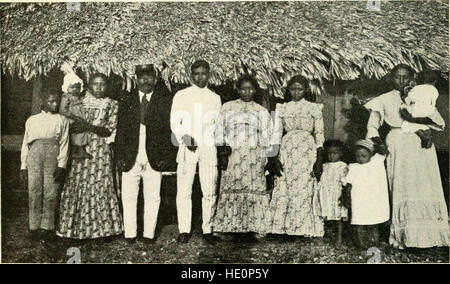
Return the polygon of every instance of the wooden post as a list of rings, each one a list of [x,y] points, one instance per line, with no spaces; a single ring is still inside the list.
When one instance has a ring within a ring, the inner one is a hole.
[[[41,97],[40,99],[42,88],[42,76],[38,76],[33,79],[33,84],[32,101],[32,105],[31,114],[33,115],[39,113],[41,110]]]

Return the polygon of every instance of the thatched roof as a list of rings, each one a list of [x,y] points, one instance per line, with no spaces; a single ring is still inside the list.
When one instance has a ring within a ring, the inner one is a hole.
[[[135,63],[153,62],[162,73],[164,78],[176,82],[188,82],[190,64],[196,59],[203,58],[212,64],[212,82],[218,85],[228,79],[234,79],[248,69],[255,73],[262,86],[274,90],[278,93],[292,75],[299,73],[312,80],[312,85],[321,88],[323,80],[352,80],[362,74],[368,77],[382,78],[396,63],[404,62],[420,70],[424,62],[435,70],[448,71],[448,5],[435,1],[407,1],[381,2],[381,12],[369,11],[366,7],[368,1],[354,2],[254,2],[160,3],[81,3],[81,12],[68,12],[65,3],[41,4],[1,4],[1,59],[3,71],[18,74],[27,80],[61,65],[66,59],[85,71],[113,72],[124,77],[133,76]]]

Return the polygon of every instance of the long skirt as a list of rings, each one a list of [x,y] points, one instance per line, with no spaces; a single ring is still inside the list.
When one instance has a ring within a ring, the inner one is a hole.
[[[436,153],[434,146],[429,149],[422,148],[420,139],[415,133],[405,133],[396,128],[391,130],[386,139],[387,145],[390,153],[387,159],[387,170],[390,190],[392,195],[392,220],[390,232],[390,244],[398,248],[412,247],[423,248],[438,246],[448,246],[448,236],[449,232],[448,213],[445,202]]]
[[[247,146],[233,148],[232,153],[229,158],[229,163],[226,171],[222,172],[219,197],[216,214],[214,220],[214,231],[219,232],[238,232],[243,233],[247,232],[266,233],[267,214],[269,210],[269,205],[270,195],[266,188],[266,181],[264,173],[266,158],[261,155],[262,148],[256,147],[252,148]]]
[[[90,133],[90,142],[87,146],[87,150],[93,157],[90,159],[74,159],[72,164],[67,182],[65,184],[61,194],[58,235],[62,237],[78,239],[88,239],[111,236],[121,234],[123,230],[122,220],[119,207],[118,197],[114,186],[111,156],[111,150],[105,139]]]
[[[280,160],[284,168],[283,175],[275,180],[275,185],[270,204],[270,210],[268,224],[268,232],[276,234],[301,235],[312,237],[322,237],[324,234],[324,224],[322,218],[315,213],[314,202],[315,198],[318,194],[317,181],[311,175],[314,164],[316,160],[316,147],[313,136],[308,131],[294,130],[287,133],[282,140],[280,152]]]

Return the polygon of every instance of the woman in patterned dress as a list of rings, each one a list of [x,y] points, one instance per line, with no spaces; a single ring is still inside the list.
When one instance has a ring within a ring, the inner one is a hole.
[[[219,160],[222,171],[219,196],[213,228],[215,232],[240,233],[254,232],[261,236],[266,232],[267,213],[269,208],[270,194],[266,189],[266,181],[264,170],[267,160],[265,152],[269,143],[272,125],[270,114],[266,109],[254,101],[255,94],[258,89],[256,79],[246,75],[238,80],[236,85],[241,98],[225,103],[221,108],[222,126],[219,131],[225,141],[227,146],[231,147],[231,152],[225,153],[219,150]]]
[[[288,83],[285,98],[286,103],[276,105],[276,117],[274,131],[274,144],[280,144],[278,157],[273,160],[275,171],[277,176],[270,206],[270,214],[268,222],[269,232],[275,234],[285,234],[299,236],[322,237],[324,233],[324,225],[322,219],[313,212],[313,198],[317,193],[317,183],[316,178],[320,175],[322,167],[322,156],[324,137],[324,131],[322,111],[323,105],[308,101],[308,82],[303,76],[294,76]],[[287,133],[281,138],[284,129]]]
[[[90,89],[83,100],[83,105],[85,112],[85,119],[88,124],[84,123],[73,126],[72,132],[86,132],[88,137],[87,152],[92,155],[92,159],[73,159],[68,178],[62,191],[60,205],[60,212],[58,233],[60,237],[76,239],[92,239],[117,235],[122,233],[122,223],[117,195],[113,183],[113,179],[110,143],[114,142],[114,136],[117,123],[117,116],[118,106],[116,102],[105,96],[107,84],[107,78],[102,74],[96,74],[91,77]]]

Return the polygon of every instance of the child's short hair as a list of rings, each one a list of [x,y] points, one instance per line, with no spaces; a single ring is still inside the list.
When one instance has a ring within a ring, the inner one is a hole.
[[[208,71],[210,71],[210,66],[208,62],[204,60],[201,59],[196,61],[191,65],[191,72],[192,72],[196,69],[200,67],[202,67],[206,69]]]
[[[334,139],[329,139],[331,140],[326,140],[323,145],[326,152],[327,151],[331,148],[334,147],[335,147],[339,149],[344,155],[346,148],[346,147],[344,143],[342,141]]]
[[[41,101],[43,102],[48,99],[48,98],[50,95],[54,95],[58,97],[58,100],[61,96],[61,92],[56,88],[46,88],[41,91],[40,96]]]
[[[432,70],[424,70],[418,74],[418,82],[421,84],[433,84],[438,78],[439,77],[436,71]]]

